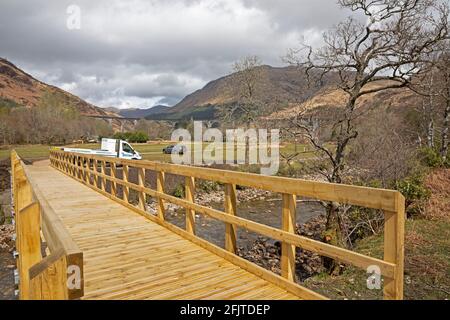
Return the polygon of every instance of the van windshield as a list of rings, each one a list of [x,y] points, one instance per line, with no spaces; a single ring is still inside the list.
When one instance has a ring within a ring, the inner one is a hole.
[[[133,155],[134,151],[129,144],[125,143],[123,143],[122,148],[124,152],[131,153],[132,153]]]

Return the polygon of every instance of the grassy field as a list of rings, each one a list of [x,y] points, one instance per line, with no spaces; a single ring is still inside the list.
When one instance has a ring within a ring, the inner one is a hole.
[[[50,146],[42,145],[20,145],[16,146],[6,146],[0,147],[0,160],[4,160],[10,156],[10,150],[15,149],[24,160],[30,160],[46,159],[49,155]],[[154,161],[171,162],[171,155],[163,154],[162,149],[171,144],[167,142],[163,142],[159,143],[131,144],[142,156],[146,160]],[[287,144],[281,146],[280,152],[284,154],[292,154],[298,152],[299,154],[298,159],[307,159],[313,157],[314,155],[309,146],[299,144],[296,146],[293,144]],[[95,149],[99,149],[101,144],[74,144],[69,146],[74,148]],[[204,143],[203,147],[205,148],[208,144]],[[225,159],[226,150],[223,150]],[[192,157],[194,157],[194,149],[193,152]]]

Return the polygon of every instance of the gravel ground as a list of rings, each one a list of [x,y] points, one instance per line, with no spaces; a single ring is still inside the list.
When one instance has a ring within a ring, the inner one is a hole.
[[[13,257],[12,253],[14,249],[14,242],[12,238],[14,231],[14,227],[11,225],[0,225],[0,300],[11,300],[15,299],[14,293],[15,289],[14,278],[15,261]]]
[[[14,231],[14,225],[1,224],[5,222],[10,222],[11,214],[11,208],[10,204],[11,200],[10,189],[9,161],[0,161],[0,208],[1,210],[0,215],[0,300],[12,300],[16,299],[14,293],[15,289],[14,278],[14,270],[16,267],[12,253],[14,249],[14,242],[12,238]]]

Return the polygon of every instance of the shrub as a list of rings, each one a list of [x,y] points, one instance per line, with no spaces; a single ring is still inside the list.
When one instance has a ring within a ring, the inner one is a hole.
[[[212,181],[200,180],[197,184],[196,186],[198,190],[200,190],[209,193],[209,192],[218,191],[220,190],[220,185],[218,182]]]
[[[144,143],[148,141],[149,139],[148,135],[146,133],[139,131],[135,132],[124,132],[126,133],[119,132],[115,134],[114,134],[113,138],[123,140],[125,140],[131,143]]]
[[[423,212],[424,206],[425,201],[429,198],[430,192],[425,185],[423,175],[419,174],[415,174],[411,176],[401,180],[397,181],[395,186],[398,191],[402,193],[405,198],[406,206],[406,211],[409,216],[419,214]]]
[[[185,186],[182,184],[177,184],[172,193],[173,196],[180,198],[184,198],[185,192]]]
[[[419,156],[423,164],[427,166],[432,168],[445,167],[449,168],[450,166],[450,150],[449,150],[445,163],[441,156],[439,151],[439,147],[434,148],[424,147],[419,150]]]
[[[419,150],[419,154],[421,161],[422,159],[423,164],[429,167],[434,168],[441,167],[443,164],[442,159],[439,153],[436,149],[427,147],[424,147]]]

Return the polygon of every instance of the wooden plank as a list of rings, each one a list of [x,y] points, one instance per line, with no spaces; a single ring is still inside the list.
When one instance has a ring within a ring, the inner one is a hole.
[[[192,203],[194,202],[195,186],[195,181],[193,177],[186,177],[185,180],[185,198],[187,202],[191,202]],[[195,234],[195,211],[187,207],[186,212],[186,231],[191,234]]]
[[[391,212],[385,211],[384,242],[384,260],[396,264],[394,276],[384,276],[384,299],[392,299],[399,300],[403,299],[404,271],[404,233],[405,221],[404,198],[400,195],[398,198],[398,204],[399,210],[396,212]]]
[[[139,208],[144,211],[146,211],[146,196],[145,192],[141,191],[138,192],[139,202]],[[145,187],[145,169],[143,168],[138,168],[138,185],[142,187]]]
[[[236,199],[236,184],[226,184],[225,187],[225,200],[224,198],[225,212],[231,215],[236,216],[237,212]],[[227,223],[225,226],[225,249],[235,254],[237,249],[236,242],[236,229],[234,225]]]
[[[100,176],[99,178],[97,174],[98,172],[98,163],[99,159],[98,161],[97,159],[93,161],[93,172],[94,170],[93,178],[93,182],[96,187],[98,188],[102,187],[100,185]]]
[[[116,164],[112,162],[110,164],[110,174],[113,179],[115,179],[117,178],[116,169]],[[113,196],[117,196],[117,185],[115,181],[111,181],[111,193]]]
[[[129,166],[127,165],[123,165],[122,169],[123,173],[123,181],[125,182],[129,182]],[[130,187],[126,186],[124,187],[123,188],[123,200],[128,203],[129,203],[129,188]]]
[[[158,192],[163,193],[164,193],[165,185],[165,176],[164,172],[163,172],[158,171],[157,174],[156,188]],[[164,200],[158,197],[157,211],[159,219],[164,220],[165,218],[165,213]]]
[[[101,173],[104,175],[106,175],[106,161],[101,161]],[[101,187],[104,192],[106,189],[106,181],[107,181],[105,177],[103,177],[102,180]]]
[[[295,234],[296,218],[296,195],[284,194],[282,196],[282,230],[291,233]],[[283,242],[282,241],[281,251],[282,249],[281,260],[281,272],[282,276],[290,281],[295,281],[295,253],[296,247],[293,245]]]
[[[26,300],[30,299],[30,287],[29,269],[37,263],[39,263],[42,258],[41,251],[40,226],[40,208],[38,203],[33,202],[18,213],[20,216],[20,225],[18,237],[21,239],[19,250],[20,267],[19,272],[20,276],[19,291],[21,300]]]
[[[66,300],[69,298],[66,284],[67,282],[67,269],[66,256],[59,251],[57,254],[44,258],[39,265],[30,270],[30,276],[31,280],[30,287],[30,298],[36,300]]]

